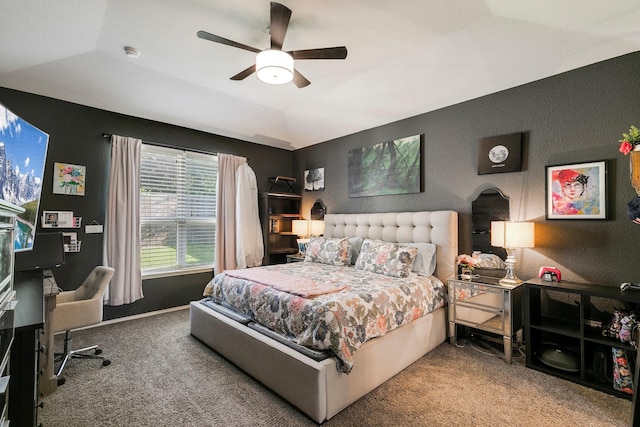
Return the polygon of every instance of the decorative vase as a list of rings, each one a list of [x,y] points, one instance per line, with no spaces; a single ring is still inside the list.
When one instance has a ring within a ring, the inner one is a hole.
[[[629,152],[630,158],[630,178],[632,187],[636,190],[637,195],[640,196],[640,145],[636,145],[633,151]]]
[[[471,280],[472,278],[472,269],[468,267],[462,266],[461,269],[461,279],[466,280]]]

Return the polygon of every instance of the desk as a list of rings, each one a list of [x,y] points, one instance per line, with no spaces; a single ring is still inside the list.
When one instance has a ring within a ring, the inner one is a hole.
[[[18,302],[15,313],[15,334],[10,357],[9,416],[12,425],[23,426],[35,426],[37,422],[37,406],[39,398],[56,390],[57,384],[53,366],[53,333],[46,331],[46,320],[50,311],[44,310],[52,305],[55,307],[55,295],[59,292],[55,280],[51,281],[43,278],[43,272],[40,270],[25,272],[16,272],[14,280],[14,288]]]
[[[57,389],[58,379],[54,371],[54,332],[49,328],[51,314],[56,306],[56,296],[59,292],[59,288],[53,275],[50,270],[44,270],[43,275],[44,313],[44,347],[43,356],[40,360],[40,371],[43,376],[39,382],[39,391],[42,396],[46,396]]]

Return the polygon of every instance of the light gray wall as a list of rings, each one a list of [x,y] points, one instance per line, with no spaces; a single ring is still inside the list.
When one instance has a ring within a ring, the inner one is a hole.
[[[453,209],[460,213],[460,253],[471,253],[471,202],[483,189],[497,186],[511,201],[511,220],[536,221],[536,248],[518,251],[517,275],[524,279],[536,276],[541,265],[559,266],[565,279],[616,285],[623,281],[640,281],[640,227],[626,218],[626,204],[636,195],[629,182],[629,158],[618,152],[618,140],[631,124],[640,125],[640,52],[624,56],[397,122],[299,150],[294,153],[294,175],[302,180],[304,169],[325,167],[325,190],[303,193],[303,215],[308,217],[310,207],[316,199],[322,200],[330,213],[372,212]],[[349,198],[347,184],[347,155],[351,149],[408,136],[415,134],[425,134],[424,167],[425,191],[419,194],[357,198]],[[609,220],[545,220],[545,166],[608,160]],[[514,132],[525,132],[523,170],[519,172],[485,175],[477,175],[478,139]]]

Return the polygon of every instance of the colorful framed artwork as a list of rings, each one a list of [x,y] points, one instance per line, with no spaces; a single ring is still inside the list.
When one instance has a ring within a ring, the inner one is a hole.
[[[523,133],[513,133],[509,134],[484,138],[479,141],[478,158],[478,175],[521,171],[522,165],[522,145]]]
[[[86,167],[84,166],[55,162],[54,165],[53,188],[53,193],[58,194],[84,196],[85,192],[85,185]]]
[[[597,161],[595,162],[550,166],[546,166],[546,219],[607,219],[607,166],[606,161]]]
[[[358,197],[418,193],[422,191],[422,169],[423,135],[414,135],[403,138],[350,150],[348,154],[348,179],[349,197]]]

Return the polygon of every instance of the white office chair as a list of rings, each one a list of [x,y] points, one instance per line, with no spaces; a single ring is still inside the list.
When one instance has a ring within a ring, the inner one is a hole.
[[[80,287],[72,291],[63,291],[56,296],[56,308],[51,312],[50,327],[54,333],[65,332],[64,351],[57,360],[62,360],[56,374],[59,384],[63,384],[65,380],[59,377],[70,358],[84,358],[101,359],[103,367],[109,365],[111,361],[100,355],[102,351],[95,345],[76,350],[70,350],[69,346],[71,339],[71,330],[101,323],[103,315],[103,295],[114,273],[114,268],[103,266],[97,266],[87,277]]]

